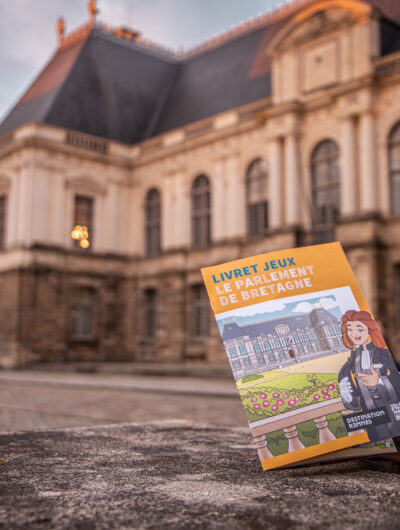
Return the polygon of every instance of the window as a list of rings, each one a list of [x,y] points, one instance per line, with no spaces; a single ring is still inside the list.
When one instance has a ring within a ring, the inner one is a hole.
[[[395,323],[397,332],[400,333],[400,264],[397,264],[395,268],[395,309],[396,321]]]
[[[264,341],[263,343],[264,351],[268,351],[271,350],[271,347],[269,342],[268,341]]]
[[[192,243],[194,247],[205,247],[209,245],[211,241],[211,199],[209,179],[204,175],[199,175],[193,182],[191,195],[192,203]]]
[[[92,246],[93,240],[93,222],[94,202],[93,198],[81,195],[75,195],[74,208],[74,226],[78,225],[82,226],[86,226],[88,230],[88,240]],[[75,247],[80,248],[80,244],[79,240],[75,240],[74,243]]]
[[[279,339],[275,338],[277,339],[272,339],[272,342],[275,348],[279,348],[281,345]]]
[[[339,149],[336,143],[331,140],[325,140],[317,145],[312,154],[311,161],[311,186],[313,210],[313,218],[312,222],[315,241],[317,243],[323,243],[335,240],[335,223],[339,214],[340,208],[340,176],[338,160],[339,158]]]
[[[247,354],[246,349],[244,345],[239,345],[239,350],[241,354],[241,355],[245,355]]]
[[[289,326],[284,324],[280,324],[280,325],[275,326],[275,330],[278,335],[284,335],[290,332]]]
[[[275,357],[273,353],[272,353],[268,355],[268,358],[270,362],[274,362],[276,360]]]
[[[161,250],[161,207],[160,194],[157,189],[153,188],[147,193],[145,201],[145,251],[147,256],[151,256],[158,255]]]
[[[280,353],[279,351],[279,356],[280,360],[282,360],[286,359],[285,353],[281,351]]]
[[[233,359],[237,357],[236,347],[232,347],[228,349],[229,355],[231,359]]]
[[[6,240],[5,238],[6,234],[5,230],[6,226],[6,214],[7,198],[5,195],[1,195],[3,196],[0,196],[0,250],[6,249],[5,248],[6,244]]]
[[[209,303],[207,293],[203,285],[193,285],[192,288],[193,312],[192,335],[196,337],[204,337],[208,336],[209,332]]]
[[[249,359],[247,358],[245,359],[244,360],[244,365],[247,366],[251,366],[251,363]]]
[[[255,343],[257,342],[253,343],[253,346],[255,353],[261,353],[261,351],[259,343]]]
[[[326,329],[328,337],[329,336],[334,336],[335,332],[334,334],[334,329],[330,326],[329,325]]]
[[[308,352],[313,352],[314,350],[312,344],[307,344],[306,347]]]
[[[157,293],[156,289],[147,289],[144,291],[143,302],[143,309],[144,325],[143,327],[144,337],[149,338],[155,338],[157,333]]]
[[[234,368],[239,368],[241,367],[240,362],[241,361],[236,361],[232,363]]]
[[[297,350],[299,353],[303,353],[304,351],[304,349],[302,345],[300,344],[297,345]]]
[[[261,158],[257,158],[249,166],[246,173],[246,187],[247,209],[247,232],[250,237],[262,236],[265,232],[268,226],[268,188],[267,169],[265,161]]]
[[[72,341],[73,340],[82,340],[89,341],[94,340],[95,336],[94,321],[96,297],[96,293],[95,290],[89,287],[81,287],[74,290],[72,294],[72,303],[70,313],[71,326],[70,331]]]
[[[265,362],[264,358],[260,355],[261,356],[257,356],[257,360],[259,365],[264,365],[265,363]]]
[[[389,136],[389,174],[390,186],[391,208],[391,213],[394,215],[400,215],[400,122],[398,122],[392,130]]]

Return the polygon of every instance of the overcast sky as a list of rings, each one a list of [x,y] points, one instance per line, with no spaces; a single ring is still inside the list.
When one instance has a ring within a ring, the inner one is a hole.
[[[21,96],[53,53],[57,43],[55,28],[57,18],[61,15],[66,19],[67,33],[88,20],[86,0],[0,0],[0,121]],[[189,48],[230,27],[255,16],[285,2],[272,0],[98,0],[97,4],[100,11],[98,19],[103,22],[115,26],[124,25],[139,30],[145,37],[175,49],[181,46]]]

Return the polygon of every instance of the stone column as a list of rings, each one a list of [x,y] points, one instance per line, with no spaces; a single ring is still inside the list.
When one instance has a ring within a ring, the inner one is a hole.
[[[297,144],[297,140],[295,134],[291,134],[285,137],[284,148],[285,172],[285,200],[286,224],[291,225],[297,225],[300,221],[300,194],[301,192],[299,178],[300,178],[299,169],[299,165]]]
[[[282,226],[283,219],[282,198],[282,185],[283,181],[282,162],[282,143],[280,138],[275,138],[271,140],[269,147],[269,196],[270,212],[269,219],[271,228],[278,228]]]
[[[69,244],[71,239],[70,234],[73,227],[73,219],[68,224],[68,230],[65,229],[65,213],[66,193],[63,175],[59,174],[53,174],[51,180],[51,188],[50,188],[52,195],[51,207],[52,231],[52,235],[51,239],[53,243],[64,246]]]
[[[226,159],[220,159],[214,164],[213,178],[211,182],[211,236],[213,241],[223,240],[226,236],[227,221],[226,216],[227,217],[225,181],[225,173]]]
[[[172,243],[173,247],[189,246],[191,242],[191,205],[190,184],[185,181],[185,174],[180,172],[174,175],[174,190],[175,190],[173,207],[174,209],[174,239]]]
[[[231,238],[245,235],[246,231],[245,188],[245,182],[244,175],[241,174],[239,164],[239,160],[237,156],[232,156],[226,160],[226,173],[225,177],[227,186],[226,193],[227,227],[227,231],[226,235]]]
[[[357,176],[356,153],[356,148],[355,127],[354,118],[351,116],[345,118],[341,125],[342,149],[341,184],[340,188],[341,196],[341,214],[345,216],[354,215],[357,209],[356,199],[357,195]]]
[[[19,204],[18,233],[18,242],[27,245],[31,244],[32,237],[32,222],[33,200],[33,153],[27,153],[25,163],[21,170],[20,176],[19,197]]]
[[[173,175],[167,175],[164,180],[164,188],[161,192],[161,249],[166,250],[172,248],[174,245],[175,234],[174,233],[175,226],[174,219],[174,204],[175,184]]]
[[[374,116],[370,110],[361,114],[359,122],[359,155],[360,177],[360,206],[362,212],[368,212],[375,211],[377,204],[377,197],[378,191],[377,180],[377,145],[375,133],[375,123]]]
[[[8,196],[8,201],[6,207],[7,211],[6,212],[7,217],[6,230],[6,237],[5,241],[7,246],[14,246],[18,239],[18,224],[19,218],[18,214],[19,210],[19,185],[20,177],[17,173],[13,178],[9,189]]]

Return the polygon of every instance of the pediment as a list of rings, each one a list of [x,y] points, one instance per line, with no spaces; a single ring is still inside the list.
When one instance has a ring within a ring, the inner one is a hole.
[[[331,1],[320,1],[299,12],[272,40],[267,49],[268,54],[275,54],[290,48],[296,47],[303,43],[330,32],[339,29],[347,24],[357,21],[360,17],[364,17],[372,12],[372,6],[358,0],[333,0]]]
[[[85,175],[79,175],[77,176],[72,176],[67,178],[65,182],[66,188],[74,190],[76,192],[89,193],[93,195],[107,195],[107,186],[94,177]]]

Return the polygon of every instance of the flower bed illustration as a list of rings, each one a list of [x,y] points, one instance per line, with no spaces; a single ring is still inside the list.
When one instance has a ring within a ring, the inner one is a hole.
[[[298,374],[292,374],[283,376],[267,383],[260,383],[247,388],[244,388],[239,391],[242,402],[248,421],[252,422],[279,415],[288,411],[302,408],[314,404],[322,402],[327,402],[331,399],[339,397],[338,382],[338,378],[337,374],[328,374],[324,373],[316,374],[309,374],[302,373]]]

